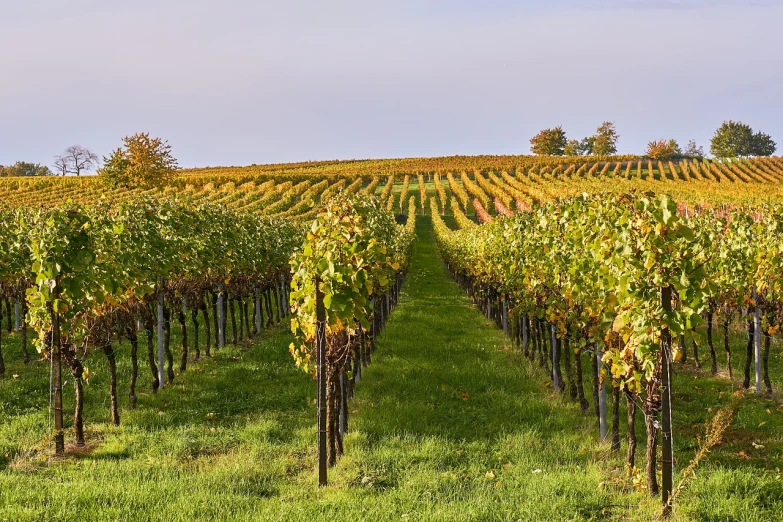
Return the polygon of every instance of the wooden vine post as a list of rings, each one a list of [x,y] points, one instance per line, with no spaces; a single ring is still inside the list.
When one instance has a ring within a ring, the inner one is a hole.
[[[754,309],[754,328],[753,332],[755,369],[755,391],[760,394],[762,390],[761,365],[761,328],[759,299],[756,286],[754,286],[752,296],[755,304]]]
[[[599,383],[598,397],[599,419],[599,426],[600,440],[603,441],[606,439],[608,433],[607,410],[607,401],[605,384],[600,384],[600,379],[602,364],[603,353],[601,344],[600,342],[596,344],[595,362]]]
[[[163,390],[165,381],[164,360],[164,297],[162,292],[159,291],[157,305],[157,340],[158,370],[159,388]]]
[[[225,298],[224,291],[220,289],[217,296],[218,325],[218,348],[225,348],[225,324]]]
[[[661,430],[662,458],[661,462],[662,478],[662,503],[664,516],[669,516],[672,510],[672,506],[670,501],[673,487],[673,456],[671,390],[671,377],[672,337],[668,326],[664,325],[661,330],[661,410],[662,414]],[[672,288],[668,286],[661,289],[661,303],[664,313],[669,317],[672,311]]]
[[[319,486],[327,486],[327,435],[326,358],[326,312],[324,304],[324,296],[320,288],[320,277],[316,276],[315,281],[316,307],[316,343],[317,373],[318,433],[318,474]]]
[[[51,383],[53,390],[55,434],[55,453],[58,457],[64,455],[63,407],[62,398],[62,381],[61,358],[61,343],[60,320],[59,315],[56,310],[52,310],[52,329],[51,360]]]
[[[260,293],[258,288],[254,288],[255,308],[255,315],[256,330],[259,334],[262,329],[262,321],[261,298]]]

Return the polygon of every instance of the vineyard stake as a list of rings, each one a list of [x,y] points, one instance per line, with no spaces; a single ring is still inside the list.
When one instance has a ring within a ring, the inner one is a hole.
[[[558,368],[559,362],[557,359],[556,347],[557,339],[556,327],[553,323],[551,326],[551,343],[552,367],[553,389],[558,390],[560,384],[556,369]]]
[[[164,374],[164,297],[162,293],[159,293],[158,297],[157,312],[157,324],[158,358],[159,387],[163,390],[165,381]]]
[[[507,317],[507,306],[505,296],[503,296],[502,299],[502,323],[503,333],[508,336]]]
[[[256,329],[259,334],[262,328],[262,322],[261,307],[260,296],[258,288],[254,288],[255,304],[255,315]]]
[[[320,277],[315,277],[316,301],[316,341],[317,363],[317,389],[318,412],[317,416],[318,424],[318,474],[319,486],[327,486],[327,415],[326,392],[326,357],[325,350],[326,346],[325,331],[326,313],[324,305],[324,296],[320,289]]]
[[[599,377],[599,432],[601,441],[605,440],[608,432],[606,391],[605,386],[600,383],[600,378],[602,362],[602,350],[600,342],[596,344],[596,359],[595,364],[596,364]]]
[[[341,370],[339,377],[339,396],[340,400],[338,422],[339,435],[342,440],[347,430],[347,423],[345,407],[346,384],[345,381],[345,372]]]
[[[60,320],[58,313],[55,310],[52,314],[52,334],[51,357],[51,380],[54,391],[54,411],[55,433],[55,453],[58,457],[64,454],[63,410],[62,397],[61,349]]]
[[[217,297],[218,319],[219,348],[225,348],[225,323],[224,294],[222,290],[220,290]]]
[[[761,393],[762,388],[761,373],[761,335],[760,312],[760,307],[758,303],[758,296],[756,287],[754,285],[753,292],[753,298],[755,303],[754,318],[754,339],[755,351],[754,355],[755,359],[755,388],[757,393]]]
[[[661,413],[662,457],[661,461],[662,479],[662,497],[663,515],[668,516],[672,510],[670,502],[673,485],[673,455],[671,394],[671,358],[672,338],[668,326],[663,326],[661,334]],[[661,293],[661,302],[665,316],[669,317],[672,310],[672,292],[671,287],[664,287]]]
[[[373,344],[376,336],[376,313],[375,302],[374,298],[370,298],[370,307],[371,307],[373,311],[372,318],[372,324],[371,337],[373,342]]]

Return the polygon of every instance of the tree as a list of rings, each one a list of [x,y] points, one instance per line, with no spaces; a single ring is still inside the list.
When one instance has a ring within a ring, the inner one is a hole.
[[[697,146],[695,140],[689,140],[688,144],[683,154],[685,156],[701,158],[704,157],[705,154],[702,146]]]
[[[69,170],[69,166],[67,158],[63,153],[62,155],[56,156],[53,163],[53,167],[58,176],[66,176]]]
[[[769,135],[762,132],[754,132],[750,126],[741,122],[735,122],[730,120],[724,122],[716,131],[711,141],[710,149],[713,155],[722,158],[756,156],[770,156],[776,151],[776,144]]]
[[[104,157],[104,166],[99,170],[99,174],[110,186],[119,187],[156,186],[164,183],[167,178],[171,177],[178,167],[177,160],[171,155],[171,145],[159,138],[150,138],[149,133],[139,133],[123,139],[123,146],[117,149],[108,157]]]
[[[617,150],[617,141],[619,137],[613,123],[606,121],[597,130],[595,135],[593,136],[594,140],[591,153],[598,156],[607,156],[616,154]]]
[[[573,140],[569,140],[564,147],[564,154],[568,156],[583,155],[588,155],[607,156],[616,154],[617,150],[617,141],[619,137],[612,122],[604,122],[597,130],[593,136],[585,137],[581,141]]]
[[[670,158],[682,155],[682,151],[678,143],[673,139],[665,140],[661,139],[661,140],[649,142],[647,148],[645,155],[650,158],[657,159],[670,159]]]
[[[10,166],[0,166],[0,177],[23,176],[49,176],[53,174],[48,167],[38,164],[19,161]]]
[[[753,130],[749,125],[739,122],[730,121],[725,121],[716,131],[711,141],[710,151],[715,157],[724,158],[750,155],[753,137]]]
[[[78,145],[68,147],[62,154],[55,157],[54,164],[54,168],[60,175],[64,176],[69,173],[79,176],[84,171],[88,171],[98,165],[99,159],[97,155],[88,149]]]
[[[595,150],[596,140],[595,136],[591,136],[589,137],[583,138],[579,144],[578,150],[580,155],[593,155]]]
[[[769,135],[761,132],[758,132],[753,135],[750,155],[755,156],[770,156],[776,152],[776,144]]]
[[[531,147],[531,152],[538,155],[559,156],[564,155],[564,151],[567,144],[567,137],[561,125],[554,128],[541,130],[537,135],[530,139]]]
[[[565,146],[564,153],[567,156],[574,156],[591,155],[593,150],[595,140],[594,137],[586,137],[580,141],[575,139],[569,140]]]
[[[575,139],[570,139],[566,144],[564,148],[564,155],[569,156],[576,156],[581,155],[580,141]]]

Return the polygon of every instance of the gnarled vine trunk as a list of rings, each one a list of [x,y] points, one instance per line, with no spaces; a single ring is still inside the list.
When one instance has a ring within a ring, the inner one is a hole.
[[[266,302],[267,316],[268,320],[267,321],[267,328],[270,328],[273,324],[273,318],[272,303],[269,290],[264,292],[264,298]]]
[[[232,343],[235,347],[238,343],[238,338],[237,325],[235,311],[235,299],[231,295],[228,300],[228,306],[230,317],[232,329]]]
[[[102,347],[103,351],[107,358],[110,378],[110,398],[111,402],[110,407],[112,422],[115,426],[119,426],[120,420],[118,405],[117,390],[116,355],[110,342],[106,342]]]
[[[171,311],[167,305],[163,309],[164,325],[163,323],[164,331],[164,350],[167,361],[167,380],[169,385],[175,380],[174,365],[174,360],[170,345],[171,331]]]
[[[650,495],[658,495],[658,484],[656,471],[657,467],[657,435],[656,418],[658,410],[657,404],[653,404],[649,399],[645,403],[645,424],[647,436],[646,451],[646,469],[647,488]]]
[[[82,363],[76,356],[76,349],[71,345],[63,345],[61,352],[67,364],[74,381],[74,431],[76,443],[79,447],[85,445],[84,432],[83,408],[84,400],[84,394],[82,378],[83,378],[84,368]]]
[[[764,332],[764,344],[762,356],[763,381],[765,385],[766,389],[766,393],[770,396],[772,396],[773,391],[769,375],[768,366],[769,357],[771,342],[771,336],[766,332]]]
[[[713,341],[713,328],[714,312],[712,306],[711,306],[707,314],[707,326],[706,324],[707,332],[707,338],[708,346],[710,350],[711,364],[711,374],[716,376],[717,370],[717,359]]]
[[[568,385],[569,397],[573,400],[577,400],[578,394],[576,383],[574,377],[571,359],[571,354],[570,343],[567,337],[562,338],[562,351],[565,362],[566,378]]]
[[[635,464],[635,454],[637,441],[636,438],[635,428],[636,406],[633,394],[626,390],[625,393],[627,409],[627,435],[628,449],[626,459],[626,464],[629,471],[634,469]]]
[[[727,316],[723,324],[723,331],[724,335],[723,342],[727,360],[727,367],[730,380],[733,376],[732,359],[729,343],[729,320]]]
[[[587,412],[589,409],[589,403],[586,398],[584,388],[582,366],[582,350],[580,347],[575,353],[575,369],[577,385],[578,398],[582,412]]]
[[[23,297],[21,300],[21,345],[23,356],[24,364],[29,364],[30,360],[30,356],[28,350],[28,326],[26,320],[28,308],[26,301]]]
[[[746,358],[744,368],[744,375],[743,386],[746,390],[750,387],[751,375],[751,368],[753,356],[754,342],[754,332],[755,332],[753,320],[749,319],[746,326],[748,339],[746,345]]]
[[[2,346],[2,335],[0,331],[0,376],[4,376],[5,372],[5,365],[3,357]],[[0,324],[2,321],[2,315],[0,315]]]
[[[205,301],[202,298],[199,302],[199,307],[202,313],[204,323],[205,335],[205,355],[210,358],[211,355],[211,342],[212,342],[210,321],[208,308]]]
[[[594,406],[596,417],[597,427],[600,433],[601,425],[601,416],[599,400],[599,393],[600,379],[597,362],[594,355],[590,357],[591,360],[593,392]]]
[[[134,325],[128,325],[125,330],[125,335],[131,345],[131,373],[129,387],[129,406],[131,409],[135,409],[137,401],[136,390],[136,385],[138,374],[138,338],[135,326]]]
[[[612,385],[612,424],[611,447],[611,451],[615,452],[619,451],[621,446],[620,441],[620,434],[619,425],[620,421],[619,416],[620,392],[619,387]]]
[[[220,328],[219,320],[218,301],[217,295],[215,292],[211,292],[212,300],[213,315],[214,327],[214,343],[215,349],[220,348],[220,334],[219,336]]]
[[[195,305],[191,310],[191,319],[193,324],[194,330],[193,342],[194,360],[200,360],[199,335],[199,325],[198,316],[199,310]]]
[[[148,357],[148,361],[152,376],[152,382],[151,384],[153,393],[156,393],[160,386],[158,369],[157,367],[155,349],[153,338],[154,321],[151,315],[148,317],[144,317],[143,322],[147,346]]]
[[[178,312],[178,320],[181,332],[181,338],[182,352],[180,364],[180,372],[184,372],[187,368],[188,354],[188,343],[186,321],[186,317],[183,309],[181,307]]]

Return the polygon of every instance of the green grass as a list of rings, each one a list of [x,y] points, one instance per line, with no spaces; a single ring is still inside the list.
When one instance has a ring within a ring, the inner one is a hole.
[[[105,358],[100,352],[86,358],[92,374],[86,405],[88,451],[48,465],[43,452],[46,448],[48,379],[45,364],[21,365],[16,336],[4,350],[8,363],[7,375],[0,383],[0,452],[0,520],[651,520],[659,502],[633,490],[622,472],[623,458],[597,442],[594,417],[552,391],[545,372],[522,357],[446,275],[436,249],[428,217],[419,217],[419,239],[402,295],[349,407],[351,415],[345,455],[330,472],[330,486],[318,490],[315,472],[315,383],[295,368],[287,350],[290,334],[280,326],[243,348],[227,348],[212,359],[196,362],[165,391],[151,396],[146,366],[140,369],[138,409],[127,410],[128,346],[122,346],[119,358],[122,426],[110,426]],[[779,400],[751,396],[744,399],[725,444],[716,448],[680,497],[677,520],[775,520],[783,510],[783,480],[777,470],[783,451],[783,417]],[[678,368],[675,383],[675,448],[681,470],[693,454],[702,426],[728,400],[735,384]],[[70,412],[72,389],[66,386],[66,412]],[[770,363],[779,370],[780,357]],[[639,462],[644,449],[640,438]],[[735,353],[735,366],[743,359]]]

